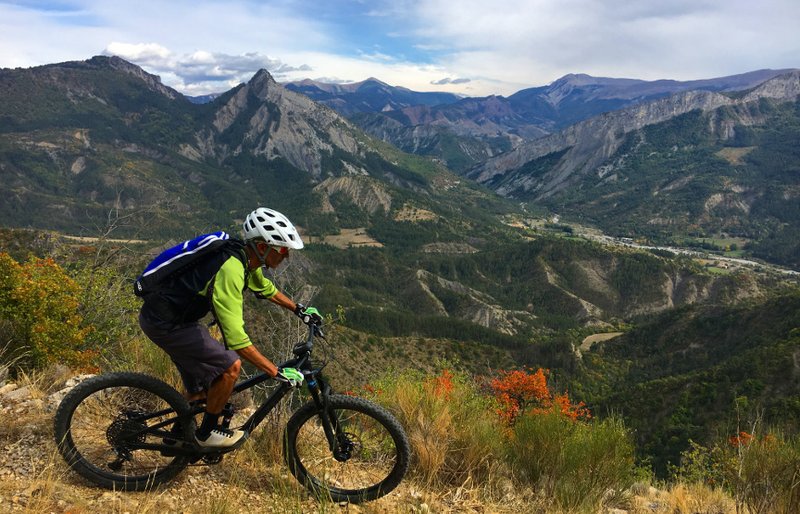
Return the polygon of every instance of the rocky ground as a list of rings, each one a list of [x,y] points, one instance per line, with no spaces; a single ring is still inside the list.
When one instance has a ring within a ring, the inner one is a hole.
[[[112,513],[204,513],[274,512],[287,513],[336,512],[347,513],[415,513],[438,512],[499,513],[554,512],[529,492],[520,491],[510,483],[502,484],[490,495],[483,486],[469,483],[454,489],[425,487],[407,479],[387,497],[363,505],[323,504],[306,494],[280,462],[270,463],[247,445],[215,466],[191,466],[168,485],[147,492],[129,493],[98,488],[67,468],[57,451],[53,440],[52,421],[54,411],[68,389],[76,384],[82,376],[67,380],[65,386],[50,394],[43,392],[44,387],[22,382],[0,382],[0,512],[77,514]],[[647,486],[641,486],[631,495],[628,510],[604,509],[605,514],[650,513],[695,513],[721,514],[734,511],[725,498],[699,498],[700,493],[686,489],[663,492]]]

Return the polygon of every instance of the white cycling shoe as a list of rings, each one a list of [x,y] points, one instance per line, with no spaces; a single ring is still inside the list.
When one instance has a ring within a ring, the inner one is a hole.
[[[241,430],[232,430],[221,428],[214,428],[207,438],[203,440],[198,438],[195,433],[195,440],[198,445],[203,448],[227,448],[234,445],[245,436],[245,432]]]

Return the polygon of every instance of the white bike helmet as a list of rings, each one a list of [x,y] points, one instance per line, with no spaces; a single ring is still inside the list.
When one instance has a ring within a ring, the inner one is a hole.
[[[281,213],[271,209],[260,207],[248,215],[243,224],[244,240],[249,241],[258,238],[262,239],[268,244],[272,246],[285,247],[296,250],[302,249],[304,245],[302,240],[293,224]]]

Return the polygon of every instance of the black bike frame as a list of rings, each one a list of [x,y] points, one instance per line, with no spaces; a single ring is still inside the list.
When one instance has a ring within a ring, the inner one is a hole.
[[[328,410],[328,399],[331,389],[321,376],[321,368],[314,369],[310,359],[315,334],[324,337],[320,328],[310,323],[308,339],[295,345],[296,357],[279,365],[279,367],[295,367],[303,373],[306,386],[317,408],[326,415],[321,416],[323,426],[331,451],[335,451],[338,446],[337,441],[343,436],[340,431],[337,417]],[[290,384],[283,382],[279,386],[240,427],[249,434],[253,431],[293,388]],[[235,449],[240,445],[224,450],[217,448],[210,449],[186,448],[175,445],[140,443],[134,443],[128,448],[132,450],[140,449],[161,450],[176,455],[196,456],[211,453],[226,453]],[[131,435],[131,439],[135,440],[136,436],[143,433],[169,438],[175,435],[161,429],[174,422],[176,418],[171,418]],[[261,373],[235,385],[233,393],[244,391],[271,379],[266,373]],[[138,419],[144,421],[174,412],[173,409],[165,409],[158,412],[149,413]],[[204,412],[202,405],[196,405],[191,412],[192,416]]]

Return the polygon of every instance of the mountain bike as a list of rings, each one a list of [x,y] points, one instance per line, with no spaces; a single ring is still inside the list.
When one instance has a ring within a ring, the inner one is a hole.
[[[223,455],[239,448],[273,409],[295,389],[291,384],[281,381],[239,428],[247,434],[231,448],[200,448],[194,441],[195,416],[204,412],[204,404],[191,404],[171,386],[149,375],[128,371],[95,376],[82,382],[68,393],[58,407],[54,421],[54,432],[60,453],[74,471],[98,485],[118,490],[139,491],[168,482],[189,465],[202,460],[205,464],[218,464]],[[283,439],[283,456],[292,475],[313,494],[339,502],[357,503],[376,499],[392,491],[403,479],[409,465],[410,447],[406,434],[394,416],[379,405],[362,398],[334,393],[321,373],[327,362],[316,367],[310,358],[316,338],[325,339],[321,326],[311,323],[307,337],[293,346],[293,357],[279,366],[301,370],[310,400],[295,411],[288,420]],[[271,378],[262,373],[236,384],[234,393],[245,391]],[[233,409],[229,403],[222,414],[223,426],[230,426]]]

